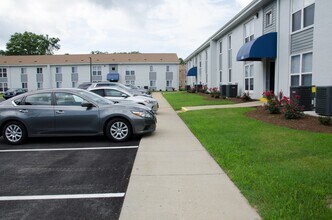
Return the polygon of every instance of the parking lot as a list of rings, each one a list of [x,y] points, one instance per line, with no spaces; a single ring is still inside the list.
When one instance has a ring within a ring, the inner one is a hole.
[[[128,142],[122,143],[113,143],[102,137],[77,137],[75,138],[56,138],[30,139],[28,143],[20,146],[12,146],[5,144],[1,138],[0,141],[0,219],[118,219],[127,189],[131,171],[138,147],[140,138],[135,138]]]

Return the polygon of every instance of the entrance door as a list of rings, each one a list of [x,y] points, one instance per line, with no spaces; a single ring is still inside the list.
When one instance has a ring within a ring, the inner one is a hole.
[[[275,62],[273,61],[269,61],[266,70],[266,91],[274,91],[275,89]]]

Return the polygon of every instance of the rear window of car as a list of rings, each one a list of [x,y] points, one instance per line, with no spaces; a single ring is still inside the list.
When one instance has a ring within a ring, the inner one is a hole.
[[[24,101],[24,105],[51,105],[51,93],[37,93],[39,94],[34,94],[26,96],[26,97]]]

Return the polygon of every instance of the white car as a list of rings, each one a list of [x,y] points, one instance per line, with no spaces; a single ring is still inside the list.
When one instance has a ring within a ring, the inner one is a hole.
[[[154,99],[149,97],[131,94],[131,93],[125,90],[115,87],[103,86],[105,87],[101,87],[89,88],[86,90],[93,92],[110,100],[114,102],[124,103],[125,102],[131,102],[144,105],[150,108],[155,113],[156,113],[159,107],[158,101]]]

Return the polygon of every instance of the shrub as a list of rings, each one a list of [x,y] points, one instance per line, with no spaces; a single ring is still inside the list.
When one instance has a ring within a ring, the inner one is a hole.
[[[326,116],[319,116],[319,122],[323,125],[328,126],[332,124],[332,118],[330,116],[324,117]]]
[[[284,114],[286,119],[298,119],[303,117],[304,115],[303,111],[304,107],[299,105],[299,98],[301,98],[297,95],[292,99],[288,97],[283,97],[282,102],[284,104],[285,108]]]
[[[244,102],[247,102],[252,100],[249,94],[249,92],[244,92],[241,98]]]
[[[272,115],[273,114],[280,114],[281,112],[281,102],[280,100],[282,96],[282,92],[279,93],[279,98],[275,95],[273,91],[267,91],[263,93],[263,97],[267,99],[267,103],[266,107]]]

